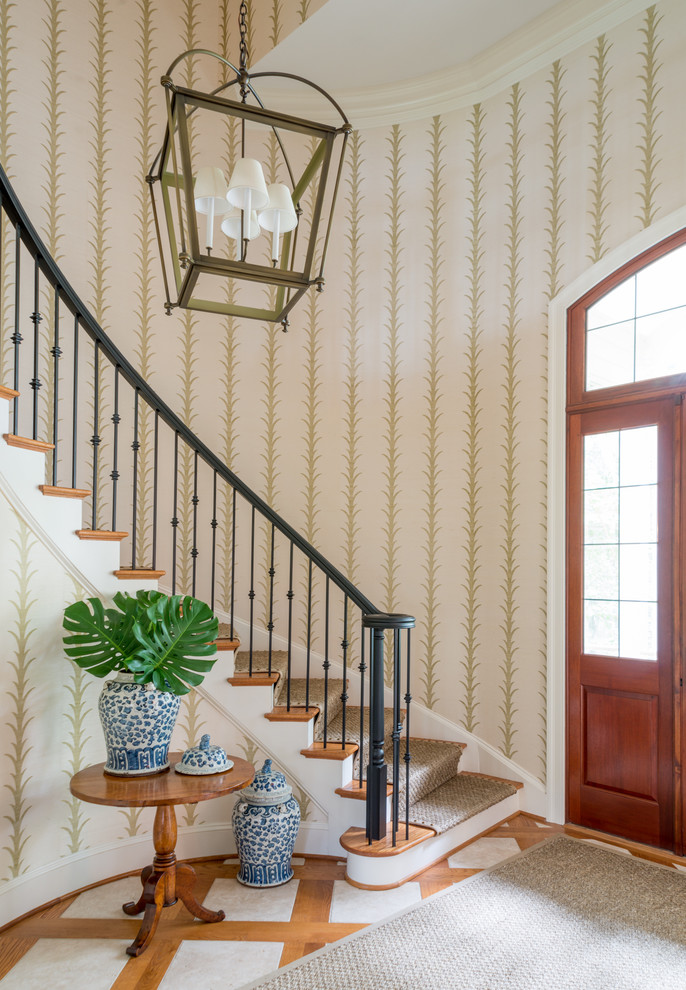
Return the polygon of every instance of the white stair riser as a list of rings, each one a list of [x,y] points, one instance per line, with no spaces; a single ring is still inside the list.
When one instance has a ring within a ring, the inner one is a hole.
[[[373,889],[382,889],[398,885],[471,840],[520,811],[519,791],[442,834],[426,840],[398,855],[381,857],[371,857],[347,853],[347,877],[354,883]]]

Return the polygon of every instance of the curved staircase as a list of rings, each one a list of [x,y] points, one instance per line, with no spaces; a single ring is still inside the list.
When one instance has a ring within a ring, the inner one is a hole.
[[[33,354],[24,354],[17,311],[13,336],[14,387],[0,387],[0,471],[6,488],[80,575],[89,594],[110,597],[125,579],[128,588],[153,587],[164,578],[173,593],[191,593],[208,601],[222,620],[217,645],[221,660],[198,690],[256,737],[310,791],[328,814],[327,854],[347,857],[347,879],[361,887],[382,888],[398,884],[520,810],[518,784],[479,773],[479,749],[467,750],[458,726],[442,727],[442,739],[419,738],[410,732],[416,708],[411,708],[410,617],[385,615],[223,464],[168,408],[103,332],[49,255],[0,169],[1,206],[16,231],[17,260],[24,251],[32,259],[36,282],[47,281],[55,295],[55,314],[66,307],[74,317],[73,337],[67,342],[55,316],[52,341],[39,334],[38,287],[35,294]],[[140,531],[140,464],[148,466],[151,535]],[[51,417],[39,416],[39,364],[51,375]],[[108,375],[115,401],[106,420],[99,407],[101,386]],[[183,492],[178,465],[185,458],[190,468],[192,490]],[[216,566],[219,548],[232,562],[222,584]],[[294,589],[294,566],[304,568],[307,590],[299,595]],[[325,634],[316,640],[310,633],[315,608],[319,608]],[[293,637],[294,614],[307,630],[305,644]],[[108,440],[111,471],[103,471],[102,442]],[[171,489],[157,480],[162,470],[174,472]],[[262,588],[263,619],[256,614],[256,588]],[[21,402],[22,388],[33,398],[32,415]],[[155,428],[144,435],[138,429],[146,414]],[[45,421],[53,423],[51,439],[38,437]],[[236,559],[236,546],[251,551],[244,563]],[[383,666],[384,638],[391,657],[390,666]],[[20,424],[32,423],[31,436],[21,436]],[[164,531],[160,521],[168,512],[172,522]],[[124,515],[130,523],[126,531],[116,524]],[[263,534],[263,554],[256,549],[259,533]],[[149,556],[141,567],[142,545]],[[426,710],[421,727],[431,722]],[[312,591],[319,581],[319,600]]]

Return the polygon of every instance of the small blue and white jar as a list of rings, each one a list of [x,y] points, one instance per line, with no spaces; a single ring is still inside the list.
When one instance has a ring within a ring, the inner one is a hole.
[[[272,769],[272,759],[266,759],[261,769],[256,773],[252,784],[242,791],[233,811],[232,822],[240,863],[238,881],[248,886],[267,887],[285,883],[293,877],[291,860],[300,822],[300,808],[283,773]]]
[[[99,699],[98,708],[104,732],[107,752],[107,759],[104,769],[106,773],[124,776],[140,776],[161,772],[169,767],[168,752],[172,734],[180,707],[180,697],[172,693],[159,691],[153,684],[135,684],[133,673],[119,672],[116,678],[105,682]]]

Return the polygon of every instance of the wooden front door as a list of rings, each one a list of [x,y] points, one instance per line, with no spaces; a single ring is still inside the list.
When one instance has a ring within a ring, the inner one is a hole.
[[[674,551],[678,541],[676,506],[680,402],[672,398],[573,414],[569,418],[568,605],[568,817],[572,822],[664,848],[675,848],[675,696],[675,580],[680,581]]]
[[[681,778],[686,757],[686,707],[684,696],[684,601],[686,597],[686,412],[686,229],[647,250],[590,290],[568,311],[567,422],[567,818],[571,822],[678,852],[686,852],[686,789]]]

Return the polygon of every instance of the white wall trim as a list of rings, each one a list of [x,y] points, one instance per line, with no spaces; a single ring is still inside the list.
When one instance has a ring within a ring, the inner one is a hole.
[[[547,764],[548,796],[546,818],[552,822],[562,823],[565,819],[565,578],[566,386],[567,311],[572,304],[602,280],[643,252],[686,226],[686,205],[635,235],[585,271],[550,302],[548,315],[549,341],[548,448],[548,596],[547,715],[548,737]]]
[[[146,831],[130,837],[83,850],[33,870],[0,884],[0,927],[5,925],[51,901],[68,896],[72,892],[103,882],[115,876],[139,870],[151,862],[154,854],[152,834]],[[190,826],[179,826],[176,853],[180,861],[211,856],[233,855],[236,851],[231,822],[227,821]],[[317,855],[326,852],[326,822],[301,822],[295,851]]]

